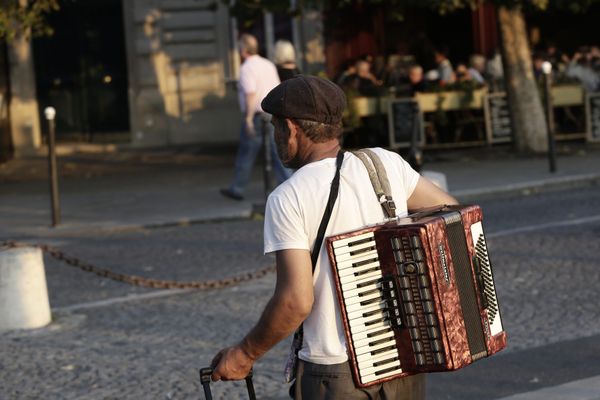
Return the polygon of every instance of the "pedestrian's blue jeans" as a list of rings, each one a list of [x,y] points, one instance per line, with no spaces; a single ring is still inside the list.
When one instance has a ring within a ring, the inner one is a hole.
[[[240,142],[236,158],[233,182],[230,187],[231,191],[237,194],[242,195],[250,179],[256,157],[261,149],[263,142],[263,129],[266,129],[266,133],[270,141],[270,150],[273,169],[278,183],[281,183],[291,176],[292,172],[290,169],[284,167],[277,153],[277,149],[274,139],[274,128],[270,121],[270,115],[262,113],[256,113],[253,120],[255,133],[254,137],[246,134],[245,123],[243,123],[240,132]]]

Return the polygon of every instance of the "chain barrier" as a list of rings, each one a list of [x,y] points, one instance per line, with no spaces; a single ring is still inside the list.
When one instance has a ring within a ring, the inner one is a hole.
[[[227,278],[217,280],[195,281],[190,281],[186,282],[154,279],[133,275],[118,273],[92,265],[72,256],[70,256],[58,249],[45,244],[35,245],[24,244],[13,241],[5,241],[0,244],[0,248],[6,248],[10,249],[14,248],[33,247],[39,248],[45,253],[53,258],[73,267],[95,274],[101,277],[137,286],[159,289],[218,289],[236,285],[248,281],[258,279],[276,270],[274,265],[261,269]]]

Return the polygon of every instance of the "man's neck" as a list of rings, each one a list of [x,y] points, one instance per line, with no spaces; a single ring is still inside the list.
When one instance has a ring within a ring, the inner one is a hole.
[[[306,164],[322,160],[328,158],[335,158],[337,154],[341,148],[340,144],[338,140],[333,140],[328,142],[316,144],[311,152],[307,158],[307,162]]]

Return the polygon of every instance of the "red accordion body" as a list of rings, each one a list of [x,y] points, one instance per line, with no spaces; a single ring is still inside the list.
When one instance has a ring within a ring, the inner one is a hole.
[[[419,373],[456,370],[499,351],[506,346],[506,334],[503,330],[489,256],[481,222],[482,212],[478,205],[468,206],[449,206],[426,213],[414,214],[401,219],[326,238],[326,245],[332,267],[346,335],[349,356],[357,386],[364,387],[400,377]]]

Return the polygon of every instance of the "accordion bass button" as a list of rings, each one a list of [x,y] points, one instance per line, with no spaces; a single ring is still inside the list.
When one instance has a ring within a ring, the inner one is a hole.
[[[432,326],[437,326],[437,322],[436,318],[434,314],[426,314],[425,317],[427,325]]]
[[[413,349],[415,353],[422,353],[423,351],[423,344],[419,341],[413,341],[412,344]]]
[[[431,339],[439,339],[440,337],[440,333],[438,328],[434,326],[430,326],[428,327],[427,328],[428,334]]]
[[[445,360],[444,354],[440,352],[436,352],[435,354],[434,352],[434,363],[437,364],[442,364],[446,361]]]
[[[409,302],[405,303],[404,304],[404,309],[406,314],[410,315],[412,314],[416,314],[416,308],[414,304]]]
[[[438,352],[441,351],[442,347],[441,342],[440,340],[434,340],[430,342],[432,349],[434,352]]]
[[[427,313],[433,313],[434,310],[433,303],[432,301],[426,301],[424,302],[423,303],[423,308],[426,314]]]
[[[417,272],[417,268],[415,264],[413,263],[405,263],[404,266],[404,273],[407,274],[414,274]]]
[[[418,367],[419,366],[423,366],[425,363],[425,358],[423,354],[421,353],[415,353],[415,361]]]
[[[407,318],[407,323],[408,327],[416,327],[418,322],[417,319],[416,315],[408,315]]]

